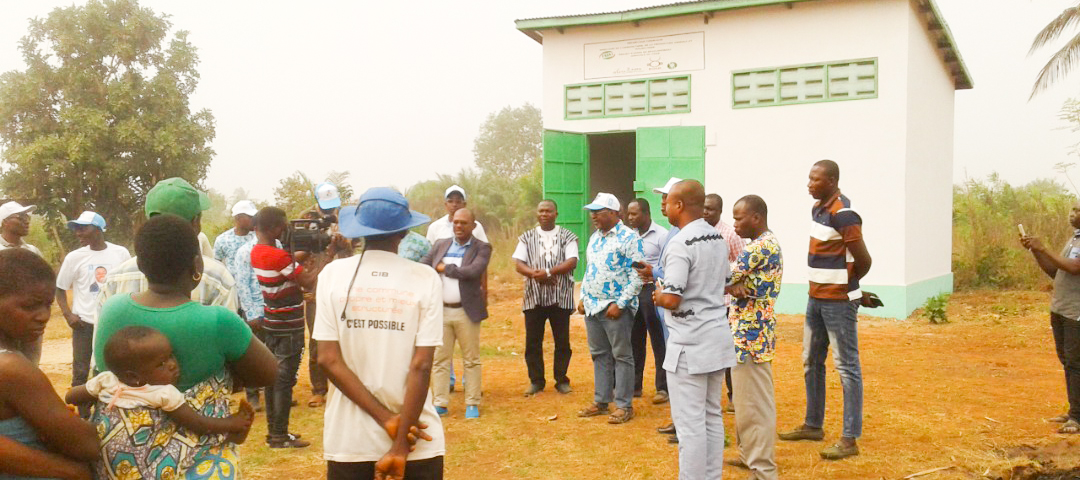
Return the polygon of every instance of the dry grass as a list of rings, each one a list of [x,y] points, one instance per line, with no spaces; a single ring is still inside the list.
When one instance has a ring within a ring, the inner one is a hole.
[[[1048,294],[1039,292],[981,292],[954,294],[948,310],[951,323],[936,326],[917,316],[898,322],[864,318],[860,323],[860,339],[865,385],[865,425],[861,456],[841,462],[823,462],[817,454],[826,442],[778,443],[777,456],[783,479],[893,479],[939,467],[954,466],[919,479],[985,478],[983,472],[1003,473],[1017,466],[1052,461],[1045,458],[1029,459],[1023,446],[1080,451],[1078,440],[1054,434],[1056,426],[1042,421],[1067,409],[1062,374],[1054,353],[1047,317]],[[574,354],[570,374],[575,391],[566,397],[549,389],[532,399],[520,395],[527,384],[522,354],[523,330],[517,280],[494,276],[492,318],[484,323],[484,402],[481,420],[464,421],[461,393],[454,393],[450,416],[445,421],[448,450],[446,476],[450,479],[674,479],[678,453],[653,429],[669,420],[667,405],[654,406],[646,400],[635,401],[636,418],[626,425],[610,426],[601,419],[578,419],[574,412],[591,401],[592,378],[583,325],[578,318],[572,328]],[[315,442],[308,450],[270,451],[259,441],[266,432],[261,415],[243,452],[247,478],[292,480],[323,477],[320,440],[323,410],[305,407],[309,384],[304,366],[296,393],[302,405],[293,411],[292,430]],[[802,316],[781,316],[778,328],[778,353],[774,368],[780,429],[800,424],[805,404],[801,362]],[[70,355],[62,319],[55,317],[49,328],[43,367],[62,393],[68,381]],[[833,442],[840,433],[841,388],[834,370],[829,369],[826,439]],[[726,467],[724,479],[746,478],[745,472]],[[1075,467],[1078,461],[1059,458],[1058,468]],[[646,397],[651,397],[651,365],[646,372]],[[730,447],[724,455],[733,459],[738,453]],[[550,369],[550,337],[545,349]]]

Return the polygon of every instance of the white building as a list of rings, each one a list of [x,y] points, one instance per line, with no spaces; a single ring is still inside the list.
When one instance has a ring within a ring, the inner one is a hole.
[[[841,189],[864,219],[864,236],[875,263],[862,285],[882,298],[887,306],[863,313],[902,319],[936,293],[951,291],[951,223],[954,90],[972,88],[972,82],[944,20],[932,0],[713,0],[672,4],[620,12],[518,20],[516,28],[543,45],[545,194],[561,203],[560,223],[587,239],[589,220],[581,208],[598,190],[614,193],[624,202],[639,195],[651,200],[654,218],[660,222],[659,199],[650,191],[671,176],[703,179],[707,191],[721,194],[725,201],[724,219],[730,222],[730,206],[745,194],[758,194],[768,202],[770,227],[779,236],[786,261],[783,289],[777,307],[781,313],[802,313],[806,308],[809,217],[813,201],[805,189],[812,162],[829,158],[841,165]]]

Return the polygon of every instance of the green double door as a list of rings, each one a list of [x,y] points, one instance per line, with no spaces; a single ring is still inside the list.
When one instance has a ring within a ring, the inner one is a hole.
[[[544,170],[543,187],[545,197],[555,200],[559,206],[558,224],[574,232],[579,238],[579,264],[575,275],[579,280],[585,271],[585,249],[592,230],[588,212],[581,208],[591,201],[596,192],[591,192],[589,183],[590,171],[588,134],[562,132],[546,130],[543,139]],[[662,186],[672,177],[704,181],[705,127],[680,127],[639,128],[635,132],[635,152],[636,168],[633,189],[638,196],[649,200],[654,221],[668,227],[668,221],[660,213],[661,196],[653,192],[653,188]]]

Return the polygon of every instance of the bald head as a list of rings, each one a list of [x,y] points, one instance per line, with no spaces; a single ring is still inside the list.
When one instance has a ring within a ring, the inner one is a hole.
[[[704,209],[705,197],[704,189],[701,183],[695,180],[683,180],[672,187],[667,200],[667,215],[670,222],[674,225],[681,227],[695,220],[702,218]]]
[[[476,225],[474,214],[468,208],[460,208],[454,212],[452,220],[453,230],[456,240],[460,243],[468,242],[471,237]]]

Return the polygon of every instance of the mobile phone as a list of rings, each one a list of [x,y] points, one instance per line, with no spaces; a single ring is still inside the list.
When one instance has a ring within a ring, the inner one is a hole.
[[[870,308],[884,307],[884,304],[880,298],[874,293],[866,292],[869,298]]]
[[[1019,232],[1021,236],[1026,236],[1026,233],[1024,228],[1022,224],[1017,224],[1017,227]]]

